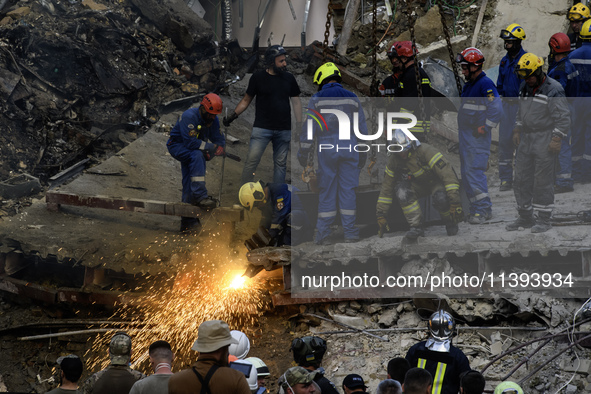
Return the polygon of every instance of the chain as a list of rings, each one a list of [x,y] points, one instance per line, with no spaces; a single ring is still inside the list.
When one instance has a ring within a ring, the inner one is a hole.
[[[324,63],[327,59],[328,53],[328,47],[329,37],[330,33],[331,21],[333,14],[333,5],[332,0],[329,0],[327,14],[327,20],[325,24],[326,30],[325,28],[323,47],[323,61]]]
[[[416,42],[414,24],[415,21],[414,18],[409,10],[408,4],[406,1],[406,11],[408,18],[409,30],[412,44],[413,54],[415,77],[417,88],[418,98],[423,130],[423,136],[426,141],[427,135],[427,127],[426,118],[423,95],[421,81],[422,79],[420,74],[418,61],[417,57]]]
[[[372,75],[372,80],[370,90],[370,96],[375,97],[379,95],[378,89],[377,72],[377,53],[378,49],[377,26],[377,0],[373,0],[373,8],[372,29],[373,41],[374,47],[372,55],[373,66]]]
[[[458,72],[458,66],[454,54],[452,46],[448,28],[445,20],[445,16],[443,8],[440,4],[438,7],[441,18],[442,25],[447,45],[447,48],[449,53],[452,70],[456,81],[458,91],[458,95],[461,95],[462,89],[460,78]]]

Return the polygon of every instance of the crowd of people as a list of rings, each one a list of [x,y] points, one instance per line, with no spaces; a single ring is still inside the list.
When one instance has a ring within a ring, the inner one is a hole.
[[[174,353],[170,344],[163,340],[154,341],[149,347],[148,352],[152,374],[148,376],[131,368],[132,338],[124,332],[114,333],[109,346],[110,364],[104,369],[93,374],[79,387],[78,382],[83,372],[83,363],[79,357],[72,354],[58,358],[56,362],[59,367],[60,385],[48,394],[192,394],[196,393],[219,394],[268,394],[267,381],[272,376],[268,367],[259,357],[247,357],[250,350],[250,341],[244,333],[231,329],[223,320],[210,320],[200,324],[197,337],[191,349],[199,354],[196,361],[190,368],[172,373]],[[427,340],[416,343],[407,352],[405,357],[397,357],[388,361],[385,373],[387,378],[379,382],[374,392],[380,394],[482,394],[487,382],[481,373],[470,368],[468,359],[460,349],[452,345],[452,339],[455,334],[455,321],[447,311],[439,310],[432,314],[428,322],[429,336]],[[321,364],[328,347],[327,341],[317,336],[305,336],[293,339],[290,349],[295,365],[279,375],[276,386],[278,394],[336,394],[367,393],[368,387],[361,371],[346,375],[339,387],[327,378]],[[523,389],[514,381],[504,381],[495,388],[494,394],[524,394]]]

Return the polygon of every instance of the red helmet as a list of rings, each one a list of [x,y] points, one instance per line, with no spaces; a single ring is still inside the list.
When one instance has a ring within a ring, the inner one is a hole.
[[[548,44],[551,50],[556,53],[569,53],[571,44],[568,36],[564,33],[559,32],[552,35],[550,39]]]
[[[396,53],[395,56],[400,57],[405,57],[412,58],[416,54],[418,54],[418,50],[417,50],[415,45],[410,41],[399,41],[394,43],[393,47],[391,50]]]
[[[478,66],[482,66],[485,60],[482,53],[478,48],[470,47],[465,49],[459,54],[458,54],[456,58],[456,62],[460,64],[470,64]]]
[[[394,41],[391,46],[388,50],[387,52],[387,56],[391,59],[397,56],[396,47],[397,44],[401,42],[397,41]]]
[[[216,115],[221,114],[223,105],[221,98],[217,95],[213,93],[208,93],[210,94],[205,95],[201,103],[206,112]]]

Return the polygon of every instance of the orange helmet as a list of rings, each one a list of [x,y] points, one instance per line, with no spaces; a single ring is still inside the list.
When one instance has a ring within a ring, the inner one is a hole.
[[[205,110],[207,112],[211,114],[217,115],[221,113],[223,105],[221,98],[217,95],[213,93],[209,93],[203,97],[201,104]]]
[[[474,47],[465,48],[461,53],[456,56],[456,62],[460,64],[471,64],[477,66],[482,66],[485,60],[484,56],[480,50]]]
[[[393,44],[391,51],[395,56],[400,57],[404,56],[405,57],[412,58],[414,54],[418,54],[418,51],[415,45],[410,41],[398,41]]]

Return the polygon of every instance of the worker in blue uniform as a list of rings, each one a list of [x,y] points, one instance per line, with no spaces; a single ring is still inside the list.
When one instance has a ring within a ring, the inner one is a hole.
[[[517,112],[518,108],[517,101],[521,80],[514,74],[514,69],[521,56],[526,52],[522,47],[522,41],[526,39],[525,31],[519,24],[514,23],[501,31],[500,38],[504,39],[504,48],[507,52],[500,62],[496,88],[499,95],[502,99],[503,115],[501,118],[499,126],[499,155],[498,160],[500,184],[500,191],[507,191],[512,189],[513,183],[513,161],[515,148],[512,142],[512,133],[516,119]]]
[[[295,245],[311,240],[312,228],[311,224],[300,200],[296,193],[298,189],[291,185],[283,183],[266,183],[260,181],[244,183],[239,192],[239,199],[242,205],[251,211],[255,207],[260,208],[263,214],[260,225],[269,231],[272,241],[270,246]]]
[[[570,40],[566,34],[561,32],[553,34],[549,41],[550,52],[549,57],[549,66],[547,75],[561,84],[564,89],[568,101],[571,114],[571,123],[574,119],[574,101],[578,94],[578,72],[568,59],[568,55],[571,51],[571,45]],[[562,139],[561,149],[558,157],[559,163],[559,167],[556,172],[556,177],[554,191],[555,194],[570,192],[574,191],[572,175],[571,142],[571,134],[569,129],[568,135]]]
[[[359,238],[359,230],[356,226],[356,198],[355,189],[359,183],[359,175],[368,154],[356,151],[357,141],[353,131],[354,114],[358,113],[358,128],[360,133],[367,134],[367,127],[360,101],[355,94],[343,88],[341,84],[341,74],[336,64],[328,62],[319,67],[314,76],[314,83],[319,84],[319,90],[310,100],[308,108],[309,116],[300,136],[300,148],[297,155],[298,160],[305,169],[315,138],[318,142],[318,175],[319,197],[316,244],[331,244],[331,227],[337,215],[338,207],[344,232],[344,242],[356,242]],[[350,129],[348,139],[339,139],[341,121],[339,115],[346,115]],[[314,123],[312,116],[318,119],[320,115],[325,122]],[[311,133],[307,133],[309,128],[313,129]]]
[[[172,157],[181,162],[182,182],[182,202],[191,204],[207,210],[217,207],[217,201],[208,195],[205,183],[206,163],[215,156],[222,156],[225,152],[225,137],[220,133],[218,116],[222,111],[222,100],[217,94],[209,93],[203,98],[199,107],[189,109],[183,113],[171,131],[167,146],[168,150]],[[200,225],[199,218],[181,217],[181,231],[197,230]]]
[[[457,56],[456,60],[461,66],[463,75],[466,81],[461,94],[462,101],[458,114],[460,160],[461,168],[461,180],[470,203],[470,215],[467,223],[474,224],[480,224],[492,218],[492,203],[488,192],[487,179],[485,172],[487,170],[491,144],[491,131],[498,123],[502,114],[502,104],[494,84],[481,69],[485,60],[481,51],[473,47],[468,47]]]
[[[572,136],[571,140],[573,169],[572,174],[575,183],[578,182],[586,183],[591,182],[591,118],[588,114],[591,102],[591,18],[583,23],[580,33],[580,37],[582,41],[582,46],[570,53],[569,59],[579,74],[578,91],[578,95],[574,105],[575,111],[575,121],[572,129]]]
[[[458,348],[452,345],[452,339],[455,334],[455,323],[453,317],[447,311],[439,310],[432,314],[428,321],[429,337],[426,341],[422,341],[412,346],[408,351],[405,357],[412,368],[418,367],[427,370],[433,378],[433,382],[431,394],[458,394],[460,387],[460,376],[466,371],[470,370],[469,361],[464,353]]]

